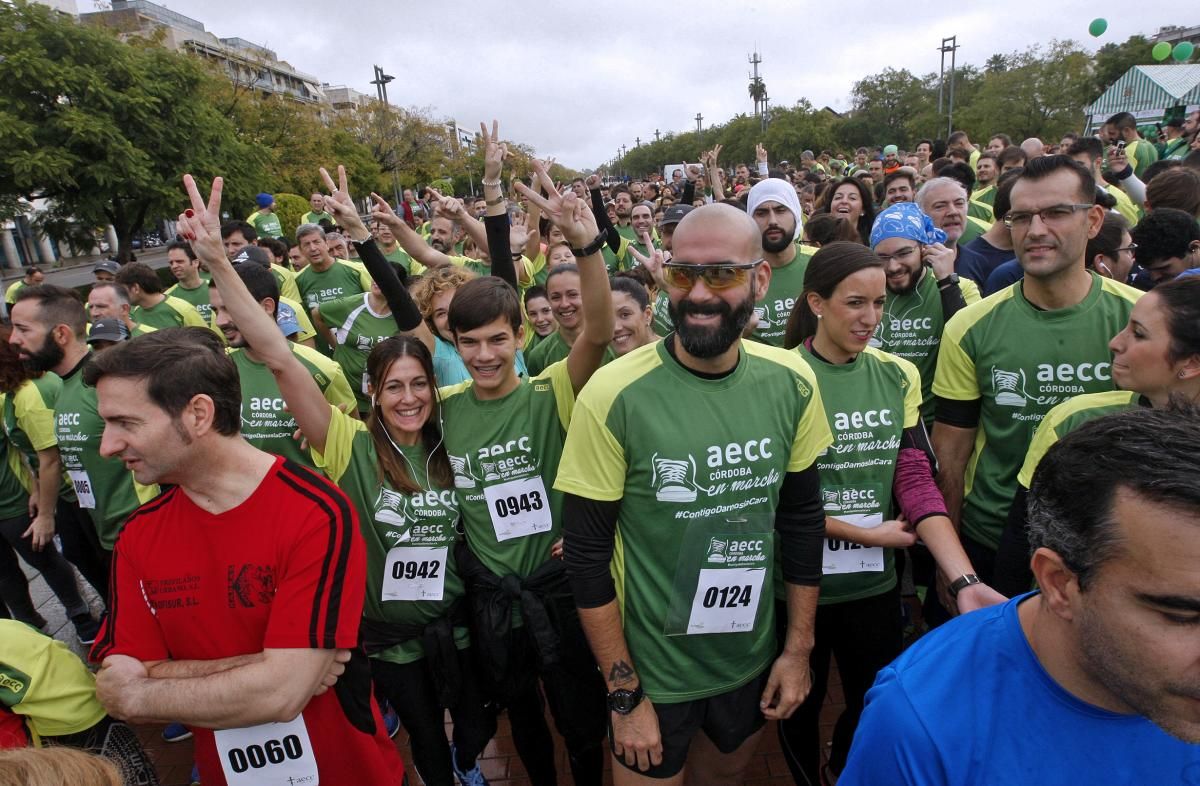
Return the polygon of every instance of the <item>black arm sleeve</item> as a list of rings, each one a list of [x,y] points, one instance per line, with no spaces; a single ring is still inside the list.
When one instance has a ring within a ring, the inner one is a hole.
[[[510,228],[509,218],[507,213],[495,216],[484,216],[484,221],[491,261],[491,269],[492,275],[499,277],[519,291],[516,271],[511,249],[509,232]]]
[[[961,428],[976,428],[979,424],[981,405],[981,399],[967,400],[948,399],[935,396],[935,422]]]
[[[563,504],[564,561],[577,606],[581,608],[597,608],[616,599],[615,585],[610,569],[620,502],[598,501],[566,493]]]
[[[1034,579],[1030,566],[1030,551],[1027,509],[1028,490],[1018,484],[1017,491],[1012,503],[998,547],[993,579],[993,589],[1007,596],[1012,597],[1027,592],[1033,587]]]
[[[421,322],[422,317],[407,289],[407,276],[403,269],[392,265],[379,249],[374,239],[371,238],[363,242],[355,242],[354,245],[369,274],[378,286],[386,301],[398,328],[403,332],[413,331]]]
[[[926,456],[929,462],[932,474],[936,478],[938,471],[938,463],[930,441],[928,432],[922,419],[916,425],[906,429],[902,432],[900,449],[910,448],[922,451]]]
[[[604,232],[607,228],[608,232],[606,243],[614,254],[619,254],[621,238],[609,218],[603,200],[600,189],[592,189],[590,193],[593,213],[596,220],[599,231]]]
[[[943,287],[939,287],[944,320],[948,321],[953,315],[966,306],[966,303],[960,286],[956,284]]]
[[[695,181],[688,179],[683,186],[679,201],[678,199],[679,204],[691,206],[695,198]]]
[[[825,514],[821,499],[820,479],[818,469],[815,463],[803,471],[786,473],[784,478],[776,511],[775,528],[779,536],[783,579],[791,585],[819,586],[822,570],[822,555],[825,536]]]

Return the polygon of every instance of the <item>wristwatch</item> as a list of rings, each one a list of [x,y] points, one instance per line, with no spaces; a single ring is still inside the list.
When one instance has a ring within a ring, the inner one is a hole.
[[[639,705],[644,697],[643,689],[640,684],[635,690],[617,689],[607,694],[607,701],[609,710],[621,715],[628,715]]]
[[[948,286],[957,285],[960,283],[960,278],[957,273],[950,273],[947,277],[937,280],[938,289],[943,289]]]
[[[601,230],[595,239],[589,244],[583,248],[571,248],[573,255],[578,258],[582,258],[590,256],[599,252],[607,240],[609,230],[606,228]]]
[[[964,574],[949,585],[948,591],[953,598],[957,598],[958,594],[964,589],[969,586],[982,583],[979,577],[975,574]]]

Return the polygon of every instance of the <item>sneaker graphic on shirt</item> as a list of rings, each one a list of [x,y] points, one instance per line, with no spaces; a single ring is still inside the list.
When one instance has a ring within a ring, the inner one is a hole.
[[[484,474],[483,480],[486,482],[489,481],[501,480],[501,476],[498,470],[498,462],[492,462],[480,461]]]
[[[1016,407],[1025,407],[1027,403],[1027,395],[1024,390],[1026,378],[1023,369],[1014,372],[992,367],[992,379],[995,396],[994,398],[997,405]]]
[[[405,526],[409,519],[406,514],[408,501],[406,495],[382,487],[375,503],[374,519],[378,521],[395,526]],[[407,531],[401,540],[405,540],[409,534]]]
[[[461,457],[450,454],[447,454],[452,468],[456,488],[475,488],[477,484],[470,467],[469,457],[465,456]]]
[[[727,561],[726,552],[728,545],[728,541],[714,537],[710,539],[708,554],[706,560],[709,563],[724,563]]]
[[[661,457],[656,453],[651,458],[653,472],[651,481],[652,485],[657,485],[656,497],[657,501],[682,502],[693,502],[698,498],[694,480],[696,471],[694,459],[690,454],[686,460],[679,460]],[[689,481],[689,469],[692,480]]]

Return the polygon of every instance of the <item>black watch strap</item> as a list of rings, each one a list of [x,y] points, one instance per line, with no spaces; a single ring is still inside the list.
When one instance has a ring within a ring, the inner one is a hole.
[[[618,689],[607,694],[608,709],[621,715],[628,715],[639,705],[644,697],[643,687],[639,684],[634,690]]]
[[[953,272],[945,277],[936,281],[937,286],[941,289],[948,286],[957,285],[960,283],[960,278],[958,274]]]
[[[974,574],[965,574],[950,584],[948,589],[951,596],[957,598],[958,594],[964,589],[969,586],[982,583],[980,578]]]
[[[571,248],[573,255],[578,258],[582,258],[590,256],[599,252],[603,245],[607,242],[609,229],[604,227],[593,241],[583,248]]]

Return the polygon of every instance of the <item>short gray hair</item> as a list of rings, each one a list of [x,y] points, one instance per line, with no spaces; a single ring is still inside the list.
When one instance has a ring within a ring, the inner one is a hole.
[[[296,242],[298,243],[305,237],[312,234],[318,234],[323,240],[326,236],[326,232],[322,227],[315,223],[306,223],[299,226],[296,231]]]
[[[926,181],[921,187],[917,194],[917,202],[922,211],[927,212],[927,204],[931,198],[928,195],[929,191],[942,185],[951,184],[961,188],[965,194],[969,197],[967,190],[961,181],[954,178],[942,176],[933,178]]]

